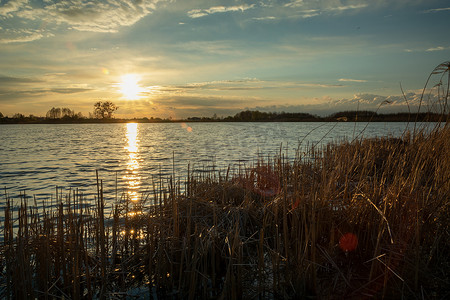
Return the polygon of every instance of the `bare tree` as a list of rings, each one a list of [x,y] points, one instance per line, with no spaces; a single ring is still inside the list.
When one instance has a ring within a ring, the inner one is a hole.
[[[104,119],[109,118],[107,119],[112,118],[113,114],[119,107],[110,101],[104,101],[106,102],[99,101],[94,104],[94,115],[96,118],[100,118]]]
[[[75,115],[75,111],[68,108],[62,108],[61,111],[62,118],[66,117],[73,118]]]
[[[46,114],[46,118],[49,119],[63,119],[61,118],[67,119],[82,118],[82,114],[81,113],[77,113],[69,108],[65,107],[62,108],[56,107],[51,108]]]
[[[56,108],[54,107],[48,111],[46,115],[47,118],[52,119],[57,119],[61,118],[61,108]]]

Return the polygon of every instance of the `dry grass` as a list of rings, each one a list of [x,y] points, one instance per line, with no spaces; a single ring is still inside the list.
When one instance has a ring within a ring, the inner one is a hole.
[[[396,139],[389,138],[358,140],[349,143],[331,144],[319,149],[312,147],[305,153],[299,153],[295,162],[286,161],[281,156],[235,174],[228,170],[225,176],[212,175],[199,177],[190,174],[184,182],[154,182],[154,193],[147,195],[147,201],[131,202],[124,196],[116,202],[111,216],[105,216],[103,183],[98,181],[98,195],[92,204],[76,191],[63,197],[57,193],[58,208],[51,210],[30,205],[24,198],[15,204],[7,196],[3,227],[3,240],[0,250],[0,297],[8,299],[32,298],[55,299],[105,298],[120,299],[132,295],[133,288],[139,288],[139,295],[151,298],[221,299],[282,298],[356,299],[367,298],[417,298],[442,299],[449,296],[450,276],[450,207],[450,129],[447,125],[428,134],[421,133]],[[356,236],[357,241],[342,238],[347,232]]]

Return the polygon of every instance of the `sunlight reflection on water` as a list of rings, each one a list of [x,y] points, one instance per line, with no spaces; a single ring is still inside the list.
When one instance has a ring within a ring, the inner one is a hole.
[[[124,148],[128,151],[128,158],[126,174],[123,178],[126,182],[128,191],[127,192],[130,200],[135,202],[138,201],[138,191],[140,187],[141,183],[141,178],[139,175],[139,171],[140,167],[138,157],[139,146],[138,131],[138,123],[126,123],[126,132],[127,144]]]
[[[159,192],[160,183],[166,184],[169,177],[173,174],[181,181],[187,176],[188,164],[194,174],[223,171],[230,165],[232,172],[256,162],[258,157],[266,159],[282,152],[286,159],[293,159],[300,145],[304,147],[344,139],[351,139],[360,132],[364,132],[364,137],[383,136],[389,135],[400,136],[406,128],[407,123],[374,123],[370,124],[345,122],[339,123],[170,123],[84,124],[20,124],[0,126],[0,188],[5,189],[10,197],[18,198],[20,193],[26,192],[28,199],[36,195],[38,204],[55,203],[55,187],[63,189],[62,194],[78,189],[86,196],[93,198],[96,194],[96,186],[95,173],[97,169],[103,182],[106,195],[106,206],[111,205],[118,196],[124,196],[137,206],[146,194]],[[0,211],[5,202],[3,195],[0,199]]]

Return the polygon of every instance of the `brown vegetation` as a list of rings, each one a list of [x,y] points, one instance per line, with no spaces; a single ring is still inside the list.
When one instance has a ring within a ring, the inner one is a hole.
[[[439,299],[447,297],[450,284],[450,179],[450,129],[448,125],[429,133],[406,134],[398,140],[389,138],[360,140],[317,148],[311,147],[305,152],[299,152],[294,162],[286,161],[282,155],[237,173],[189,175],[185,182],[153,182],[154,191],[137,202],[131,202],[124,196],[115,202],[112,216],[104,215],[105,195],[100,180],[95,205],[89,206],[87,200],[78,192],[64,196],[57,195],[58,208],[51,210],[35,207],[23,199],[13,210],[13,201],[7,198],[2,227],[4,236],[0,249],[0,297],[12,299],[37,297],[47,299],[62,298],[124,298],[133,294],[133,288],[139,288],[140,296],[160,299],[183,298],[191,299],[308,298],[330,299],[399,298],[422,298]]]

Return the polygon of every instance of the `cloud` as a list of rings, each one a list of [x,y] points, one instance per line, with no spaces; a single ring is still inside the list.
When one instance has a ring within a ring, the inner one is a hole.
[[[29,5],[24,5],[29,1],[12,1],[19,3],[8,5],[11,1],[6,4],[7,8],[3,7],[3,14],[16,16],[23,19],[35,21],[39,20],[55,26],[62,24],[66,24],[72,29],[82,31],[105,32],[117,32],[120,27],[133,25],[141,19],[154,11],[157,3],[163,0],[153,0],[149,1],[133,0],[104,1],[74,0],[64,0],[62,1],[45,1],[42,3],[29,3]]]
[[[0,7],[0,16],[4,16],[11,17],[11,13],[15,12],[19,10],[25,6],[28,2],[28,0],[12,0],[7,2]]]
[[[195,93],[203,91],[223,91],[244,90],[248,90],[265,89],[272,88],[267,86],[263,86],[264,81],[261,81],[255,78],[245,78],[247,79],[230,80],[216,81],[204,82],[188,83],[183,85],[163,86],[157,86],[147,87],[148,93],[150,95],[169,95],[180,94]]]
[[[330,88],[343,87],[343,85],[339,84],[333,84],[315,83],[291,83],[291,87],[313,87]]]
[[[356,82],[360,83],[367,82],[367,80],[355,79],[341,78],[337,81],[344,82]]]
[[[344,86],[340,84],[312,83],[304,82],[290,82],[268,81],[262,80],[255,78],[243,78],[245,79],[229,80],[203,82],[189,83],[182,85],[150,87],[148,89],[152,95],[159,94],[185,94],[200,93],[204,91],[253,91],[257,90],[294,89],[317,88],[340,88]]]
[[[28,78],[22,78],[6,76],[1,76],[0,74],[0,85],[7,84],[7,85],[25,83],[32,83],[41,82],[41,80],[34,79]]]
[[[273,16],[267,16],[265,17],[255,17],[251,19],[259,21],[270,20],[276,20],[277,18]]]
[[[284,6],[287,7],[300,7],[304,5],[305,4],[303,0],[296,0],[285,4]]]
[[[29,42],[33,41],[38,40],[44,37],[44,34],[43,34],[39,32],[34,32],[29,34],[23,35],[18,35],[16,34],[15,36],[7,38],[0,38],[0,42],[1,44],[20,43]],[[45,36],[50,36],[53,34],[48,34]]]
[[[437,46],[435,47],[431,47],[426,49],[424,48],[408,49],[404,49],[404,51],[409,53],[418,52],[428,52],[441,51],[450,49],[450,47]]]
[[[80,93],[90,91],[93,89],[85,88],[55,88],[53,89],[49,89],[48,92],[50,92],[60,94],[69,94]]]
[[[0,88],[0,95],[5,95],[17,97],[35,96],[39,96],[51,94],[73,94],[85,92],[92,91],[92,89],[84,88],[53,88],[45,89],[35,88],[17,90],[13,90],[5,88]]]
[[[343,11],[348,10],[359,9],[364,8],[368,6],[368,4],[359,4],[355,5],[347,5],[334,7],[330,7],[326,10],[335,11]]]
[[[439,47],[434,47],[426,49],[427,52],[438,51],[446,50],[445,49],[445,48],[441,46],[437,46]]]
[[[302,112],[326,116],[341,111],[347,111],[366,110],[377,111],[381,113],[412,112],[417,112],[419,105],[421,96],[421,92],[410,92],[405,95],[409,103],[407,103],[402,95],[390,95],[386,96],[373,94],[357,94],[350,98],[333,99],[329,97],[302,99],[306,104],[282,104],[262,106],[254,106],[248,109],[270,112],[278,112],[282,111],[289,112]],[[438,112],[440,108],[436,102],[437,98],[433,97],[422,102],[421,112],[429,111],[427,110]]]
[[[187,13],[190,18],[198,18],[218,13],[233,12],[239,11],[242,12],[255,7],[255,4],[250,5],[244,4],[243,5],[231,6],[218,6],[212,7],[208,9],[195,9],[191,10]]]
[[[369,6],[365,1],[360,1],[359,2],[354,0],[354,4],[346,4],[341,1],[311,1],[295,0],[284,4],[284,7],[299,12],[301,17],[311,17],[319,15],[323,13],[336,12],[341,12],[349,10],[353,10],[365,8]]]
[[[303,13],[299,16],[302,18],[311,18],[319,15],[321,14],[317,11],[318,12],[313,12],[313,10],[309,11],[311,12],[301,12]]]
[[[437,97],[434,93],[430,93],[429,96],[421,101],[422,93],[413,91],[405,94],[405,98],[403,95],[390,95],[386,96],[366,93],[353,95],[353,98],[348,98],[330,101],[330,105],[337,108],[355,110],[359,106],[359,110],[376,110],[407,111],[409,105],[412,112],[416,107],[417,109],[422,101],[423,111],[435,108],[439,101]],[[406,96],[407,102],[405,99]]]
[[[320,0],[312,1],[302,0],[280,1],[274,1],[269,0],[265,1],[260,1],[254,7],[256,12],[259,16],[251,18],[256,21],[267,20],[294,19],[305,19],[320,16],[329,16],[342,14],[346,12],[355,11],[367,8],[370,6],[376,6],[380,5],[380,0],[375,3],[370,1],[360,0],[347,1],[335,0]],[[199,13],[204,13],[206,12],[199,11]]]
[[[450,9],[450,7],[445,7],[447,8],[443,8],[431,9],[423,11],[425,13],[434,13],[444,11],[449,11]]]
[[[162,105],[166,106],[182,108],[210,107],[236,107],[236,105],[243,105],[244,101],[243,97],[216,96],[198,96],[181,95],[177,96],[165,97],[158,100],[152,100],[158,103],[158,105]]]
[[[85,85],[80,85],[72,82],[70,83],[55,79],[55,74],[46,74],[45,76],[39,77],[22,77],[4,76],[0,75],[0,101],[7,101],[13,99],[17,99],[31,97],[42,96],[46,97],[52,94],[56,95],[60,94],[67,95],[93,91],[93,89]]]
[[[187,42],[178,44],[172,47],[186,55],[187,52],[190,52],[194,55],[200,55],[201,59],[205,59],[204,58],[203,54],[221,55],[240,56],[242,55],[242,44],[236,42],[232,40],[201,41],[194,40]]]

